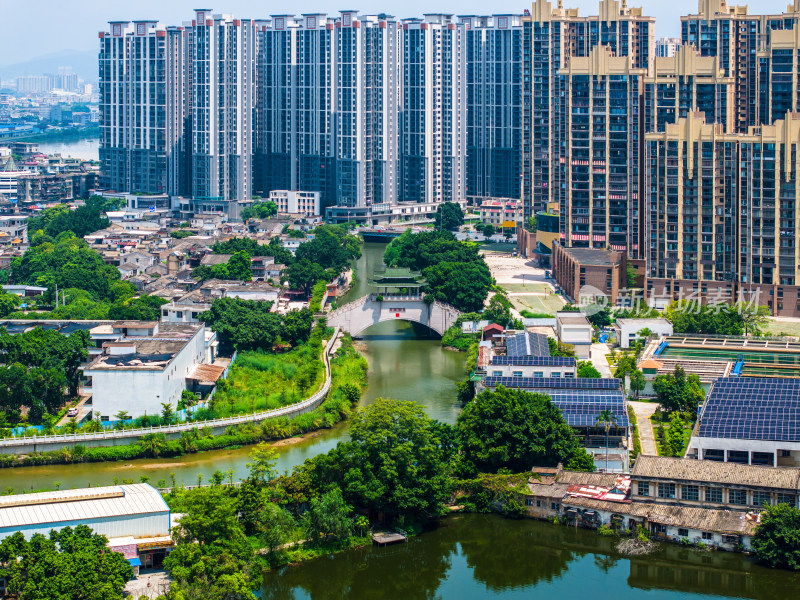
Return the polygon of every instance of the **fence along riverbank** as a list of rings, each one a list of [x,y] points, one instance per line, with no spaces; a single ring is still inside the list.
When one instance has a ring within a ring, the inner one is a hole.
[[[321,356],[325,369],[325,380],[319,389],[309,398],[300,402],[275,409],[216,419],[125,430],[114,430],[90,433],[63,434],[46,436],[28,436],[0,439],[0,451],[6,454],[26,454],[48,450],[57,450],[79,444],[91,447],[114,446],[122,442],[126,444],[134,442],[146,435],[153,433],[163,433],[171,440],[186,431],[209,427],[216,434],[231,426],[262,421],[277,417],[292,417],[316,408],[326,397],[331,387],[330,353],[340,334],[338,326],[325,346]]]

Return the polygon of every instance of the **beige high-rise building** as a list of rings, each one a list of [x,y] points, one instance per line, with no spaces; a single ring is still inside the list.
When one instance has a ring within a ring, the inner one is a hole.
[[[640,164],[642,127],[643,123],[640,100],[646,70],[635,66],[632,57],[614,57],[608,47],[595,47],[587,57],[572,57],[569,66],[560,71],[560,88],[562,92],[556,102],[556,135],[561,149],[557,166],[558,184],[555,194],[559,201],[561,228],[565,245],[571,247],[606,248],[628,252],[629,257],[638,259],[641,248],[642,221],[639,209],[642,171],[632,166]]]
[[[707,123],[720,123],[726,132],[731,131],[733,125],[734,93],[734,81],[732,77],[725,76],[717,58],[700,56],[694,46],[680,46],[674,56],[655,59],[651,74],[645,80],[645,123],[646,131],[664,132],[667,124],[673,124],[680,118],[686,118],[690,113],[699,111],[704,113]]]
[[[559,71],[569,66],[574,56],[587,58],[596,46],[607,46],[615,57],[629,57],[633,68],[647,70],[653,62],[655,41],[655,19],[644,15],[641,8],[628,6],[627,0],[600,0],[597,13],[590,16],[581,16],[577,8],[564,8],[563,1],[534,0],[529,14],[523,17],[523,153],[522,196],[526,218],[540,211],[559,210],[558,188],[559,140],[556,136],[557,118],[557,103],[559,96]]]
[[[698,0],[698,14],[681,17],[682,43],[694,45],[703,56],[713,56],[718,58],[725,75],[734,77],[735,82],[734,101],[735,131],[746,134],[748,127],[759,124],[759,71],[757,53],[766,50],[774,33],[781,30],[791,30],[800,20],[800,0],[795,0],[788,6],[785,13],[777,15],[749,14],[747,5],[730,5],[724,0]],[[760,4],[754,1],[754,8]]]
[[[800,114],[788,113],[774,124],[750,128],[747,134],[726,134],[720,124],[707,124],[702,113],[694,113],[667,126],[664,133],[651,133],[646,136],[647,156],[646,206],[648,241],[648,298],[666,301],[699,296],[705,302],[729,302],[741,299],[770,307],[775,315],[800,316],[800,257],[798,253],[798,234],[800,223],[797,200],[799,194],[797,153],[800,146]]]

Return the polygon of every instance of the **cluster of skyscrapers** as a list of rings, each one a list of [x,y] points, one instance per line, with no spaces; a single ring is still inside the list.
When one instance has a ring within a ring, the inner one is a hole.
[[[649,289],[666,286],[669,292],[697,291],[736,294],[744,285],[766,285],[799,311],[797,150],[800,143],[800,25],[800,0],[779,15],[754,15],[723,0],[699,0],[698,14],[681,17],[681,40],[655,41],[655,20],[622,0],[599,0],[598,14],[586,17],[556,1],[536,0],[523,15],[458,16],[434,14],[408,19],[344,11],[334,18],[319,13],[248,20],[198,11],[183,27],[164,27],[153,21],[114,22],[100,35],[101,159],[105,188],[190,197],[198,210],[218,208],[278,189],[319,191],[331,217],[361,220],[431,212],[440,201],[480,202],[484,198],[521,198],[526,218],[539,213],[558,215],[562,245],[622,250],[646,267]]]

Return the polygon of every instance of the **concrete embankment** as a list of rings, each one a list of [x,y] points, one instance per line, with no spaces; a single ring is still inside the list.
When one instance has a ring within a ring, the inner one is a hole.
[[[141,437],[153,433],[163,433],[169,440],[179,438],[182,433],[193,429],[210,428],[215,435],[222,433],[230,426],[263,421],[271,418],[282,417],[291,418],[315,409],[324,401],[331,387],[330,354],[341,331],[336,327],[334,334],[326,344],[321,357],[325,367],[325,380],[317,392],[309,398],[300,402],[272,410],[205,421],[190,422],[167,426],[122,430],[109,430],[101,432],[8,438],[0,440],[0,454],[26,455],[37,452],[60,450],[80,445],[88,448],[99,447],[120,446],[136,443]]]

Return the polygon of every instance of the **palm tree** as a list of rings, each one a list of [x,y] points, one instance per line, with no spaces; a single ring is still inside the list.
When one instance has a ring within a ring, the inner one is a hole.
[[[608,454],[609,442],[608,442],[610,427],[619,425],[617,424],[616,417],[610,409],[605,409],[600,412],[596,418],[596,424],[602,424],[605,430],[606,438],[606,455],[605,468],[608,472]]]
[[[150,433],[142,436],[139,441],[139,445],[153,458],[158,458],[162,450],[166,448],[167,443],[165,433]]]

